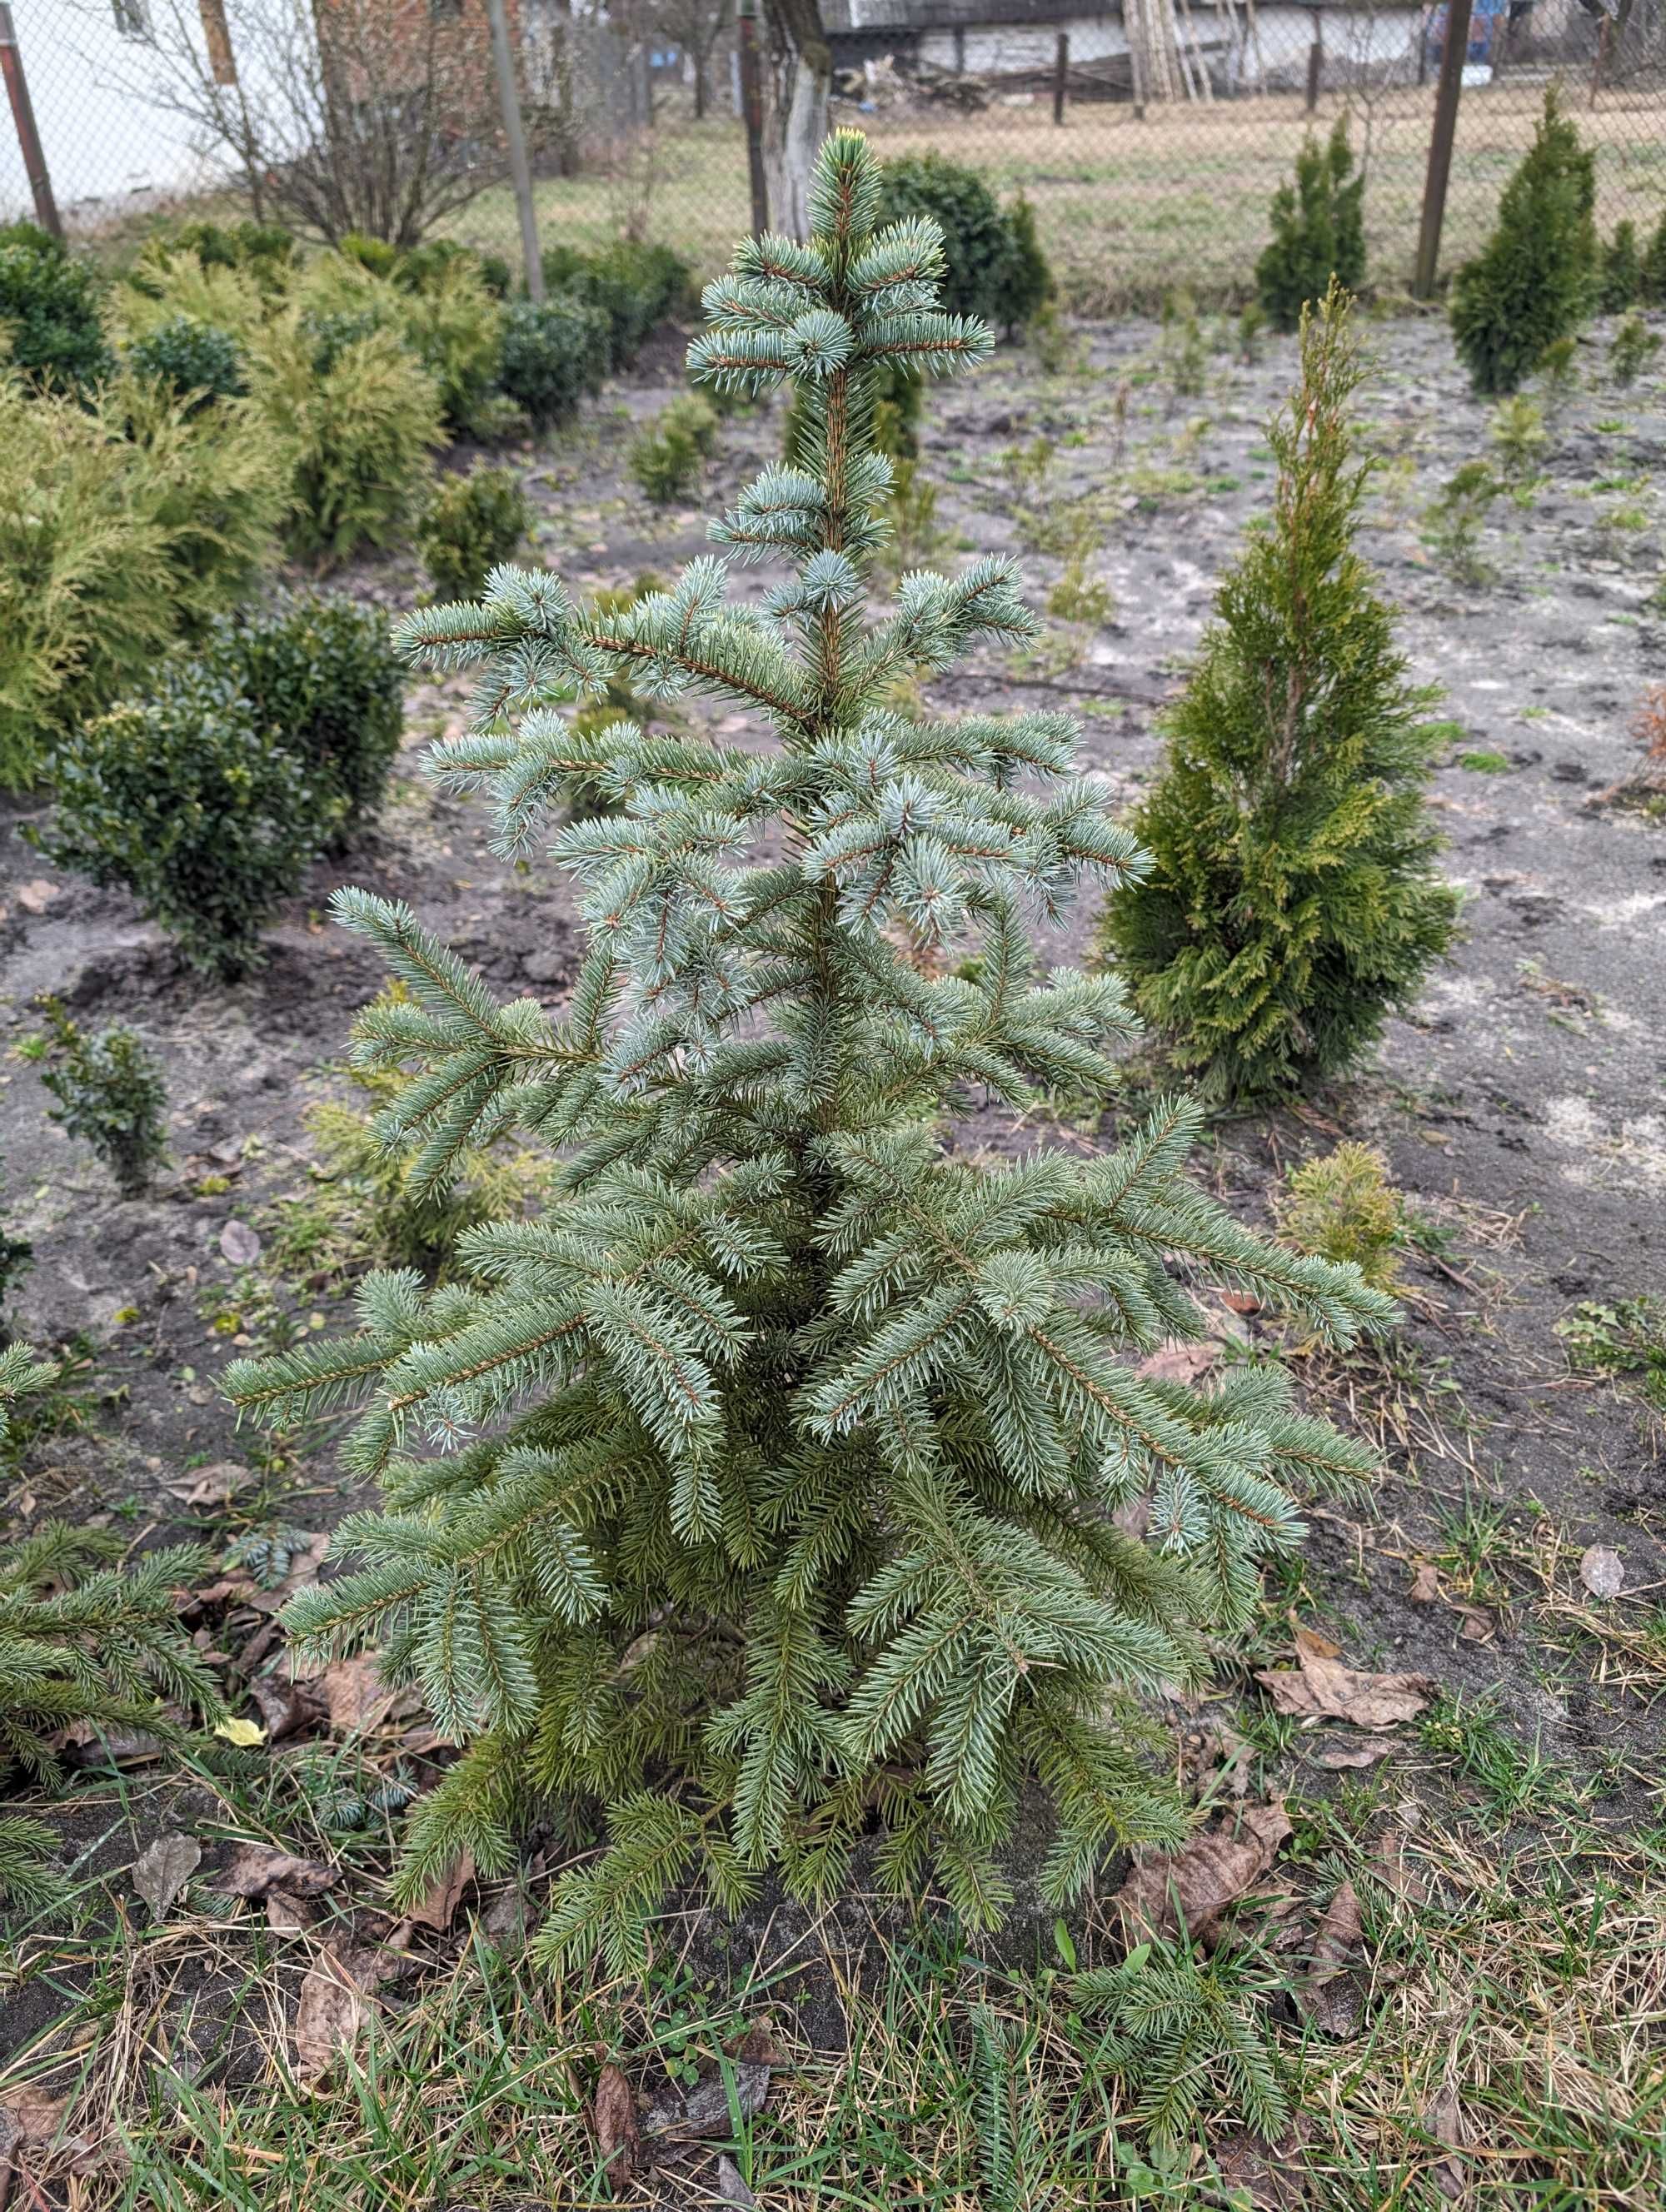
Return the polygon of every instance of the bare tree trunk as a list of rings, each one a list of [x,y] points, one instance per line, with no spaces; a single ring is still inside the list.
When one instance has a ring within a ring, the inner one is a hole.
[[[763,150],[771,228],[780,234],[801,239],[809,234],[808,194],[815,156],[828,131],[832,58],[820,20],[818,0],[765,0],[767,28],[763,53],[765,99]]]

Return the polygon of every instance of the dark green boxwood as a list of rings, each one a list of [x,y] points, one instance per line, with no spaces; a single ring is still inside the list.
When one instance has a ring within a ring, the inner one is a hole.
[[[1455,343],[1478,394],[1498,395],[1511,392],[1535,369],[1551,344],[1572,333],[1590,313],[1596,289],[1594,155],[1581,145],[1575,125],[1560,113],[1555,88],[1551,87],[1530,148],[1502,194],[1496,228],[1484,252],[1456,271],[1450,310]]]
[[[418,536],[423,563],[438,597],[444,602],[478,598],[491,568],[512,559],[532,519],[530,505],[512,471],[477,465],[467,476],[452,474],[441,478],[424,514]]]
[[[1257,298],[1268,320],[1280,331],[1295,332],[1300,326],[1303,307],[1324,300],[1333,277],[1348,292],[1357,292],[1365,273],[1365,246],[1363,223],[1364,174],[1352,178],[1353,161],[1345,118],[1340,118],[1324,145],[1310,137],[1298,154],[1294,182],[1279,186],[1269,210],[1273,237],[1256,264]]]
[[[718,426],[717,413],[702,395],[688,393],[670,403],[634,442],[628,459],[631,472],[648,497],[657,503],[668,503],[686,496],[698,481],[702,462],[714,450]]]
[[[0,331],[4,332],[10,366],[43,384],[77,393],[85,392],[111,373],[115,364],[99,317],[95,277],[89,264],[70,255],[57,240],[29,225],[15,225],[0,242]]]
[[[607,319],[609,368],[628,366],[660,323],[690,304],[691,268],[668,246],[620,240],[602,248],[586,250],[566,246],[551,248],[542,256],[546,294],[571,295],[601,311]]]
[[[542,429],[572,415],[584,397],[597,391],[608,370],[610,356],[609,325],[603,311],[569,294],[559,294],[539,304],[524,299],[511,302],[506,313],[499,375],[500,388]]]
[[[220,674],[189,665],[170,672],[156,695],[143,703],[123,705],[85,726],[57,763],[58,811],[46,848],[53,860],[103,885],[123,885],[175,939],[192,965],[229,978],[259,963],[261,932],[280,902],[296,891],[331,823],[331,805],[299,757],[276,741],[246,696]]]
[[[945,271],[940,289],[943,308],[953,313],[979,317],[1015,335],[1032,320],[1053,290],[1051,274],[1037,238],[1033,211],[1021,198],[1011,210],[1004,210],[982,175],[934,152],[904,156],[884,164],[881,222],[889,222],[924,216],[936,220],[944,233]]]
[[[271,612],[225,617],[212,625],[196,657],[202,672],[247,699],[256,721],[271,740],[298,757],[311,786],[325,801],[328,830],[336,837],[372,816],[380,802],[404,727],[403,666],[391,647],[389,624],[380,613],[340,594],[317,593],[289,597]]]
[[[243,353],[233,335],[186,313],[172,317],[131,343],[127,349],[126,362],[134,374],[159,383],[178,397],[198,395],[198,404],[208,404],[219,398],[239,396],[246,390]]]
[[[126,1195],[138,1195],[150,1186],[167,1153],[167,1091],[161,1064],[134,1031],[122,1024],[109,1025],[88,1036],[68,1015],[60,1000],[50,994],[37,1001],[44,1018],[46,1054],[40,1077],[45,1088],[58,1102],[47,1117],[89,1146]]]

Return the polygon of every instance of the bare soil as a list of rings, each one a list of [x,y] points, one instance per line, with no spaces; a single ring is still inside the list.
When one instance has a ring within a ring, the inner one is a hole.
[[[1614,1382],[1572,1370],[1557,1326],[1575,1303],[1665,1291],[1666,823],[1598,799],[1636,769],[1631,714],[1666,665],[1657,495],[1666,434],[1666,390],[1606,385],[1599,343],[1581,348],[1586,385],[1553,422],[1543,482],[1526,507],[1500,501],[1484,536],[1485,583],[1456,583],[1420,542],[1418,515],[1460,464],[1487,448],[1487,411],[1468,396],[1440,319],[1373,325],[1368,439],[1385,459],[1365,545],[1395,605],[1411,665],[1460,729],[1432,790],[1466,906],[1459,947],[1356,1080],[1288,1112],[1222,1122],[1201,1168],[1244,1217],[1265,1224],[1280,1171],[1347,1133],[1379,1144],[1429,1236],[1408,1255],[1406,1330],[1390,1351],[1342,1363],[1291,1346],[1308,1392],[1381,1440],[1385,1471],[1373,1519],[1319,1515],[1288,1601],[1340,1642],[1349,1663],[1425,1671],[1452,1698],[1491,1699],[1511,1731],[1596,1789],[1597,1819],[1638,1820],[1661,1741],[1651,1700],[1602,1669],[1572,1668],[1543,1600],[1578,1626],[1583,1547],[1617,1549],[1630,1590],[1659,1584],[1666,1490],[1661,1428]],[[573,902],[554,867],[496,858],[482,806],[435,795],[419,774],[423,745],[460,719],[459,686],[412,682],[407,744],[380,828],[344,860],[321,865],[271,932],[267,966],[235,988],[204,984],[121,893],[95,891],[44,862],[21,836],[46,803],[0,813],[0,1102],[6,1225],[35,1248],[10,1323],[43,1346],[80,1340],[79,1416],[33,1438],[0,1511],[10,1528],[52,1515],[114,1515],[134,1534],[195,1529],[212,1540],[267,1522],[328,1527],[345,1501],[323,1436],[273,1452],[235,1431],[216,1379],[278,1303],[301,1328],[334,1318],[345,1291],[269,1284],[225,1254],[227,1224],[262,1224],[309,1172],[302,1108],[332,1077],[354,1012],[380,984],[375,960],[321,919],[330,890],[345,880],[404,899],[504,993],[558,1002],[576,963]],[[1293,344],[1274,341],[1254,367],[1213,356],[1204,397],[1175,400],[1151,372],[1158,332],[1132,324],[1084,329],[1085,372],[1049,379],[1011,349],[974,383],[932,396],[923,448],[947,550],[1018,545],[1003,449],[1047,436],[1056,448],[1041,506],[1098,489],[1112,518],[1097,568],[1116,592],[1115,618],[1046,665],[977,665],[927,694],[945,709],[1072,702],[1084,713],[1087,764],[1128,800],[1158,762],[1158,716],[1208,617],[1213,586],[1272,489],[1262,423],[1289,389]],[[703,520],[776,448],[779,417],[752,412],[728,421],[696,511],[648,508],[623,466],[632,425],[673,395],[675,349],[557,443],[517,456],[539,511],[534,551],[582,589],[670,573],[704,547]],[[55,991],[82,1022],[133,1024],[167,1066],[173,1163],[152,1196],[122,1200],[89,1156],[49,1121],[36,1070],[16,1054],[40,991]],[[969,1122],[956,1140],[994,1148],[1110,1142],[1152,1080],[1136,1063],[1129,1097],[1066,1120]],[[151,1787],[131,1793],[97,1861],[115,1872],[180,1805]],[[1472,1562],[1463,1526],[1491,1512],[1538,1563],[1536,1583]],[[420,579],[396,558],[333,580],[394,610],[411,604]],[[52,1989],[40,1982],[5,2000],[0,2043],[27,2042],[51,2019]],[[229,1502],[192,1500],[192,1470],[232,1460],[251,1470]],[[1079,958],[1094,918],[1085,906],[1047,954]],[[1413,1574],[1422,1559],[1441,1563],[1441,1598],[1414,1602]],[[759,1915],[731,1959],[792,1926]],[[68,1825],[85,1842],[105,1814],[82,1809]],[[1038,598],[1061,564],[1031,562]]]

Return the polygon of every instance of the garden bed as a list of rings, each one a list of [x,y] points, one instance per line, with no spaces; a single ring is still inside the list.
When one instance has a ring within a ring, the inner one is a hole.
[[[1489,435],[1437,317],[1369,327],[1368,442],[1383,459],[1363,546],[1402,614],[1402,644],[1453,729],[1432,793],[1465,906],[1457,951],[1360,1078],[1289,1113],[1219,1121],[1204,1170],[1242,1217],[1266,1226],[1280,1173],[1346,1135],[1380,1146],[1408,1206],[1405,1330],[1389,1347],[1341,1359],[1289,1346],[1309,1394],[1384,1449],[1376,1516],[1325,1513],[1272,1596],[1253,1662],[1275,1666],[1294,1617],[1334,1638],[1350,1664],[1430,1676],[1430,1717],[1388,1737],[1269,1724],[1244,1676],[1183,1717],[1195,1735],[1231,1719],[1251,1750],[1227,1771],[1298,1820],[1298,1889],[1390,1835],[1427,1854],[1429,1892],[1468,1929],[1563,1859],[1574,1889],[1658,1890],[1650,1772],[1658,1773],[1666,1428],[1611,1361],[1632,1300],[1665,1285],[1666,819],[1604,797],[1638,770],[1633,714],[1666,666],[1657,477],[1666,447],[1666,391],[1605,384],[1601,331],[1579,349],[1584,386],[1556,416],[1530,499],[1496,503],[1460,581],[1422,540],[1423,510]],[[327,1528],[356,1500],[332,1466],[329,1428],[273,1441],[235,1431],[216,1377],[244,1350],[338,1321],[363,1255],[328,1243],[297,1261],[293,1208],[320,1193],[303,1109],[351,1091],[338,1066],[353,1012],[380,983],[375,958],[323,918],[338,882],[403,898],[505,996],[560,1003],[580,946],[571,896],[552,866],[494,856],[483,806],[435,794],[419,775],[423,745],[461,722],[465,686],[413,680],[405,746],[380,825],[285,909],[263,969],[237,986],[205,985],[119,893],[89,890],[22,842],[45,805],[0,815],[0,1045],[27,1039],[35,994],[55,993],[82,1024],[131,1023],[164,1063],[173,1160],[152,1196],[119,1200],[89,1156],[47,1121],[37,1071],[14,1048],[3,1060],[6,1227],[35,1248],[11,1318],[19,1334],[81,1347],[8,1478],[7,1522],[108,1515],[138,1543],[161,1528],[223,1544],[252,1530]],[[921,471],[938,488],[935,561],[1024,546],[1085,493],[1104,497],[1112,616],[1020,665],[988,656],[929,691],[939,708],[1073,707],[1091,770],[1131,800],[1158,758],[1156,719],[1207,617],[1213,588],[1273,483],[1262,425],[1290,387],[1294,342],[1270,341],[1254,366],[1212,352],[1201,395],[1173,391],[1172,337],[1134,324],[1082,330],[1078,368],[1049,377],[1021,350],[928,403]],[[137,2042],[118,2057],[95,1997],[113,1923],[94,1875],[131,1907],[123,1869],[160,1833],[199,1835],[206,1879],[241,1833],[317,1856],[323,1830],[294,1841],[295,1799],[257,1771],[277,1746],[178,1783],[141,1764],[118,1797],[88,1780],[66,1831],[91,1850],[84,1922],[71,1936],[25,1934],[0,2000],[0,2104],[25,2076],[62,2097],[85,2068],[105,2129],[132,2128],[157,2067],[177,2066],[210,2102],[245,2089],[273,2114],[269,2165],[220,2152],[250,2203],[426,2203],[412,2167],[400,2196],[375,2195],[367,2125],[341,2094],[309,2122],[350,2161],[332,2194],[307,2197],[289,2090],[274,2066],[318,1936],[219,1925],[145,1939]],[[838,2063],[861,2015],[842,1978],[882,1956],[855,1901],[812,1937],[797,1911],[753,1912],[733,1936],[694,1920],[627,2036],[648,2090],[712,2064],[753,1957],[771,1982],[783,2059],[752,2174],[763,2203],[904,2201],[904,2184],[854,2131],[873,2117]],[[457,2039],[430,2153],[465,2100],[456,2162],[423,2173],[470,2177],[454,2203],[506,2204],[558,2177],[575,2205],[596,2197],[578,2087],[596,2027],[517,1984],[502,2041],[535,2052],[499,2172],[474,2142],[509,2094],[450,2007],[468,1973],[467,1904],[407,1942],[386,1997],[412,2069]],[[511,455],[537,509],[536,553],[582,590],[669,575],[705,546],[703,523],[779,445],[779,410],[729,417],[696,511],[648,507],[623,465],[630,431],[678,387],[666,346],[562,440]],[[1446,2079],[1443,1996],[1414,2020],[1394,1907],[1372,1929],[1385,2030],[1416,2086],[1348,2080],[1311,2154],[1349,2204],[1341,2142],[1428,2166],[1452,2146],[1418,2102]],[[1606,2064],[1599,2018],[1554,2081],[1469,2088],[1471,2144],[1511,2146],[1540,2091],[1549,2171],[1651,2185],[1617,2102],[1582,2153],[1554,2113],[1582,2107],[1572,2071]],[[1103,1146],[1151,1097],[1150,1069],[1132,1064],[1129,1097],[963,1126],[964,1146]],[[896,2124],[944,2174],[978,2143],[974,2058],[956,2033],[970,2090]],[[373,1821],[331,1905],[367,1940],[382,1842]],[[342,571],[335,584],[396,612],[415,601],[415,568],[392,558]],[[1052,1946],[1020,1863],[1016,1925],[988,1955],[1002,1970]],[[952,2006],[928,1994],[909,2032],[876,1993],[892,2095],[904,2095],[909,2037]],[[365,1738],[380,1771],[431,1753],[398,1714]],[[234,1645],[205,1609],[236,1707],[246,1711],[249,1595]],[[705,2148],[664,2160],[664,2194],[716,2183]],[[471,1901],[514,1957],[514,1886]],[[122,2159],[94,2149],[80,2186],[120,2202]],[[1620,1556],[1618,1601],[1580,1577],[1592,1546]],[[1043,951],[1079,960],[1094,917],[1083,907]],[[1279,1338],[1269,1316],[1221,1312],[1221,1340]],[[767,2186],[808,2133],[823,2163]],[[952,1955],[921,1970],[929,1992],[961,1973]],[[1043,553],[1030,562],[1038,599],[1062,566]],[[1640,2095],[1650,2062],[1634,2051],[1618,2069]],[[291,1739],[329,1735],[322,1706]],[[1090,2179],[1104,2146],[1072,2150]]]

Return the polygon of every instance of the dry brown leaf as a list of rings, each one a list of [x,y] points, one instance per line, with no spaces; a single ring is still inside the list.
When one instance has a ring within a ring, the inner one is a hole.
[[[331,1947],[320,1951],[303,1980],[294,2027],[297,2076],[305,2087],[319,2084],[338,2056],[350,2048],[374,2009],[374,1990],[382,1976],[380,1953],[365,1949],[341,1951]]]
[[[1345,1879],[1336,1891],[1314,1932],[1311,1972],[1292,1992],[1304,2018],[1329,2035],[1341,2039],[1356,2032],[1363,2008],[1364,1990],[1360,1976],[1351,1970],[1357,1960],[1363,1930],[1359,1902],[1352,1881]]]
[[[1177,1930],[1183,1920],[1194,1938],[1207,1941],[1225,1909],[1246,1893],[1272,1863],[1280,1844],[1292,1832],[1281,1799],[1263,1805],[1245,1807],[1240,1819],[1217,1830],[1194,1836],[1177,1853],[1152,1855],[1135,1864],[1116,1895],[1130,1943]]]
[[[1222,1346],[1217,1340],[1207,1340],[1189,1341],[1177,1340],[1166,1342],[1139,1363],[1134,1372],[1142,1378],[1190,1384],[1219,1360]]]
[[[1625,1573],[1623,1560],[1618,1552],[1606,1546],[1592,1545],[1583,1553],[1578,1565],[1579,1578],[1587,1589],[1601,1599],[1610,1600],[1617,1596],[1624,1587]]]
[[[1311,1632],[1299,1628],[1294,1632],[1298,1669],[1262,1671],[1256,1678],[1268,1691],[1277,1711],[1297,1717],[1341,1719],[1363,1728],[1383,1728],[1414,1718],[1426,1707],[1436,1687],[1432,1679],[1423,1674],[1364,1672],[1344,1666],[1335,1656],[1336,1647]]]
[[[620,2184],[631,2179],[638,2168],[641,2153],[641,2137],[634,2096],[622,2069],[611,2063],[600,2069],[593,2101],[592,2118],[602,2166],[616,2195]]]
[[[213,1885],[223,1893],[246,1899],[263,1899],[271,1889],[280,1888],[301,1897],[314,1896],[331,1887],[340,1879],[339,1869],[291,1855],[260,1844],[240,1844],[229,1863]]]
[[[234,1266],[251,1266],[259,1258],[263,1248],[260,1236],[248,1224],[234,1218],[225,1223],[219,1239],[219,1248],[223,1256]]]
[[[256,1480],[252,1471],[240,1463],[225,1460],[197,1468],[163,1486],[170,1496],[188,1506],[226,1503]]]
[[[728,2154],[721,2154],[718,2158],[716,2194],[721,2202],[744,2207],[757,2207],[758,2201]]]
[[[422,1899],[407,1912],[407,1921],[441,1934],[449,1928],[464,1889],[475,1877],[475,1865],[471,1853],[465,1850],[441,1880],[434,1884]]]
[[[1433,2141],[1453,2151],[1462,2150],[1471,2139],[1456,2087],[1448,2078],[1426,2106],[1422,2116],[1422,2126]],[[1451,2203],[1467,2193],[1468,2174],[1464,2160],[1454,2155],[1436,2161],[1430,2176],[1443,2197]]]
[[[1212,2147],[1221,2179],[1231,2185],[1246,2191],[1256,2212],[1290,2212],[1308,2202],[1299,2163],[1300,2140],[1295,2131],[1287,2132],[1277,2145],[1269,2145],[1245,2130],[1238,2129],[1219,2137]]]
[[[275,1932],[284,1935],[303,1934],[312,1924],[313,1917],[311,1908],[302,1900],[283,1890],[272,1890],[266,1894],[264,1901],[269,1927]]]
[[[1235,1315],[1247,1316],[1259,1314],[1262,1310],[1262,1302],[1252,1293],[1228,1291],[1223,1291],[1218,1293],[1220,1304]]]
[[[1453,1608],[1461,1615],[1460,1638],[1463,1640],[1473,1642],[1487,1642],[1491,1640],[1496,1625],[1493,1616],[1478,1608],[1457,1603]]]
[[[158,1836],[135,1863],[131,1875],[135,1892],[149,1908],[153,1923],[162,1920],[183,1887],[202,1862],[202,1850],[199,1843],[181,1832]]]
[[[1315,1764],[1330,1771],[1367,1768],[1390,1756],[1395,1747],[1390,1742],[1377,1742],[1353,1747],[1326,1747],[1315,1754]]]
[[[51,902],[58,896],[61,887],[47,879],[33,878],[18,886],[15,894],[18,904],[27,912],[38,916],[45,913]]]
[[[1432,1604],[1438,1601],[1440,1595],[1439,1571],[1432,1561],[1422,1560],[1416,1564],[1412,1582],[1406,1594],[1409,1601],[1419,1604]]]
[[[323,1700],[331,1729],[343,1734],[362,1733],[386,1719],[401,1692],[383,1682],[376,1653],[368,1652],[336,1662],[310,1686]]]
[[[270,1741],[278,1741],[311,1723],[319,1710],[307,1684],[291,1680],[282,1669],[255,1677],[249,1684],[249,1695],[258,1709]]]

